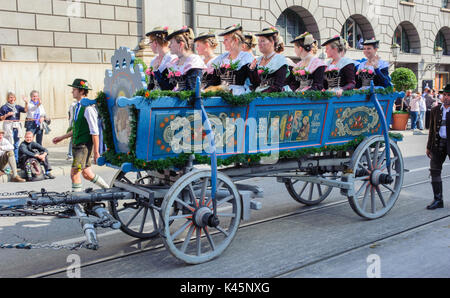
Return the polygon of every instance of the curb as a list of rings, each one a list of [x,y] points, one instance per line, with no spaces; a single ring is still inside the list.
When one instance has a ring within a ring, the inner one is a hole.
[[[54,167],[51,172],[55,177],[62,176],[70,176],[71,169],[70,165],[69,167]],[[0,184],[4,183],[8,183],[11,182],[12,176],[13,175],[7,174],[9,175],[4,175],[0,176]],[[24,171],[21,169],[19,169],[18,172],[19,176],[24,177]]]
[[[51,173],[56,177],[70,177],[72,168],[69,164],[69,166],[63,166],[65,167],[59,166],[53,167]],[[4,175],[0,176],[0,185],[6,183],[14,183],[12,182],[11,181],[12,175],[8,174],[9,175]],[[103,168],[104,169],[109,167],[102,167],[95,165],[93,165],[94,172],[96,172]],[[19,176],[24,177],[25,177],[25,173],[22,169],[18,169]],[[44,180],[42,181],[48,181],[46,180],[48,179]]]

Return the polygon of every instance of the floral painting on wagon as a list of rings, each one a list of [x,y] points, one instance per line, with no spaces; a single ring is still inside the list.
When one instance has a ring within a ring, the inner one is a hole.
[[[242,153],[246,150],[246,130],[249,130],[248,150],[253,151],[278,149],[278,147],[286,147],[298,148],[321,142],[324,117],[324,109],[317,108],[313,109],[273,110],[264,110],[257,113],[257,117],[245,119],[241,116],[246,114],[246,107],[208,113],[208,116],[214,131],[216,149],[219,154],[226,155]],[[152,156],[168,156],[182,153],[204,153],[210,150],[206,132],[200,121],[201,116],[191,112],[181,113],[160,112],[155,117],[155,124],[153,130],[153,141]]]
[[[379,116],[375,108],[366,106],[350,107],[337,107],[333,115],[333,124],[330,130],[330,139],[335,139],[345,137],[353,137],[363,135],[365,134],[370,135],[377,133],[381,129],[381,124]]]
[[[160,156],[184,153],[201,153],[210,151],[207,134],[201,122],[201,114],[197,112],[175,113],[168,113],[164,112],[158,113],[155,118],[155,124],[153,132],[154,137],[152,154],[155,156]],[[229,109],[228,110],[208,113],[208,117],[213,129],[215,136],[215,143],[217,152],[229,154],[242,153],[245,147],[244,142],[245,119],[241,118],[246,112],[245,108]]]

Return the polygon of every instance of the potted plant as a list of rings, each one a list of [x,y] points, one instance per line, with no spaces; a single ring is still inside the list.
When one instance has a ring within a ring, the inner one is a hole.
[[[406,68],[397,68],[391,75],[393,85],[396,91],[402,91],[404,92],[408,90],[412,90],[416,89],[417,85],[417,79],[414,73],[410,69]],[[402,102],[402,107],[400,111],[393,111],[393,117],[392,130],[405,130],[406,128],[409,117],[409,112],[403,110],[403,99]]]

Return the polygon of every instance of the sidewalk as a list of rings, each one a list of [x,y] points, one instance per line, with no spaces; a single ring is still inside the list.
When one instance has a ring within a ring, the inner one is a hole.
[[[47,148],[49,152],[49,163],[52,168],[52,174],[55,176],[70,176],[70,172],[71,168],[72,160],[67,160],[68,146],[60,146],[56,147],[51,147]],[[8,175],[4,175],[0,177],[0,183],[7,183],[11,177]],[[19,169],[19,172],[23,172],[23,171]]]

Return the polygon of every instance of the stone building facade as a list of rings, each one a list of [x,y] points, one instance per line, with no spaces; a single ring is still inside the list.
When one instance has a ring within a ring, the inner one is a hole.
[[[2,83],[0,85],[0,105],[6,103],[6,93],[11,90],[17,94],[17,104],[22,104],[22,95],[28,95],[32,89],[40,91],[46,112],[53,120],[51,136],[44,136],[44,144],[49,145],[52,136],[64,133],[68,125],[68,107],[72,101],[71,88],[66,86],[79,77],[87,79],[94,88],[90,97],[94,97],[96,92],[102,89],[106,69],[110,68],[110,59],[116,48],[126,46],[134,49],[143,35],[142,26],[142,2],[138,0],[95,0],[73,1],[49,0],[0,0],[0,75]]]
[[[71,91],[67,86],[76,77],[89,79],[94,89],[92,97],[102,88],[106,69],[111,69],[110,59],[115,49],[124,46],[139,51],[138,55],[148,53],[148,49],[139,49],[138,44],[154,26],[167,25],[176,28],[186,24],[192,27],[196,33],[212,30],[217,32],[233,24],[241,23],[246,32],[256,32],[270,26],[275,26],[281,30],[287,46],[285,53],[288,57],[295,55],[289,42],[297,35],[309,30],[320,43],[338,34],[342,35],[353,45],[347,56],[360,59],[364,54],[358,49],[360,40],[374,37],[381,41],[379,55],[392,63],[392,68],[404,66],[412,69],[417,75],[420,90],[424,81],[438,88],[449,81],[450,63],[450,9],[446,0],[411,0],[407,1],[389,0],[165,0],[0,0],[0,75],[2,79],[0,86],[0,104],[4,103],[7,90],[16,91],[19,103],[22,94],[28,94],[33,88],[40,91],[47,111],[56,123],[53,133],[57,134],[67,127],[67,108],[72,100]],[[394,42],[400,44],[402,50],[396,59],[392,55],[391,46]],[[434,49],[438,45],[445,49],[441,60],[436,59]],[[324,55],[322,48],[318,53]]]

